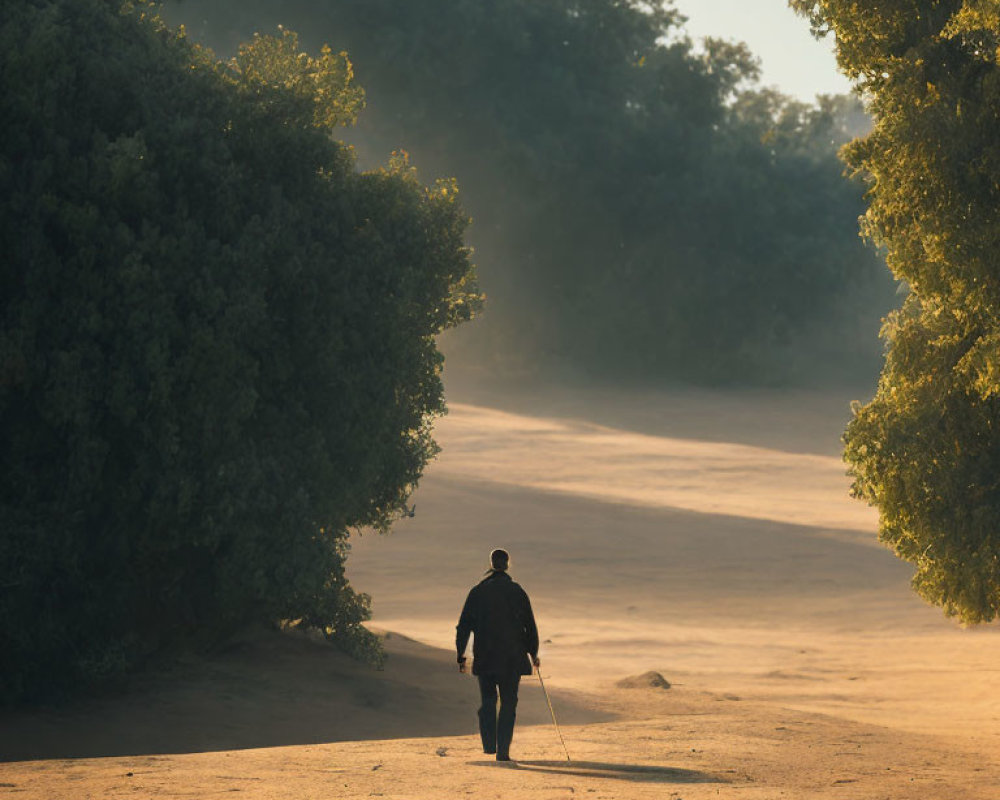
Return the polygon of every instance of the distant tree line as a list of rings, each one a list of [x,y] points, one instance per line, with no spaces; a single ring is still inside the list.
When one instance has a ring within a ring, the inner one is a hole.
[[[371,104],[350,141],[374,158],[404,145],[422,167],[457,176],[474,222],[470,233],[488,300],[487,313],[460,337],[494,362],[518,367],[563,364],[606,378],[716,382],[802,379],[818,371],[873,374],[877,368],[879,319],[892,303],[892,287],[878,253],[857,237],[863,185],[845,178],[836,150],[869,124],[857,100],[839,96],[804,105],[758,85],[758,63],[744,46],[711,39],[696,45],[684,34],[682,17],[668,5],[615,0],[174,0],[166,6],[171,20],[186,22],[193,36],[226,53],[250,33],[283,23],[350,52]]]
[[[10,0],[0,19],[0,703],[43,697],[114,677],[174,643],[211,644],[248,620],[292,620],[320,628],[347,648],[377,659],[377,647],[362,625],[369,599],[353,591],[343,575],[350,526],[386,527],[396,517],[434,450],[429,419],[444,411],[436,333],[469,318],[480,304],[453,181],[424,188],[401,156],[382,169],[359,174],[350,151],[330,138],[334,127],[353,122],[364,101],[346,58],[327,49],[306,57],[291,32],[255,37],[224,65],[164,25],[146,3],[115,0]]]
[[[889,267],[908,289],[902,308],[892,314],[885,325],[886,357],[875,398],[857,409],[844,438],[856,493],[880,509],[880,539],[916,568],[912,583],[921,596],[967,623],[989,622],[1000,616],[1000,126],[1000,8],[997,3],[968,0],[887,0],[874,7],[845,0],[795,0],[793,5],[810,17],[818,30],[836,34],[839,64],[869,98],[876,123],[874,131],[845,150],[848,163],[871,182],[870,204],[864,219],[864,231],[886,250]]]

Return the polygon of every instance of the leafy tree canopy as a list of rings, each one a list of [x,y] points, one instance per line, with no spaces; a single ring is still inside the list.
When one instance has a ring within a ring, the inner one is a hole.
[[[966,622],[992,621],[1000,611],[1000,351],[1000,145],[996,121],[1000,115],[1000,4],[978,0],[891,0],[874,5],[836,0],[794,0],[793,6],[811,17],[815,27],[836,33],[840,66],[863,90],[877,124],[871,134],[844,150],[848,164],[869,180],[869,207],[863,222],[865,232],[885,248],[890,269],[910,288],[904,304],[885,323],[886,359],[874,401],[857,409],[844,439],[857,493],[880,509],[880,539],[916,567],[913,585],[923,597]]]
[[[829,98],[808,106],[758,86],[758,62],[743,45],[710,39],[696,44],[684,34],[682,17],[669,5],[619,0],[215,0],[173,0],[167,11],[201,37],[227,53],[249,31],[283,22],[350,51],[371,103],[352,138],[361,153],[381,154],[404,144],[418,162],[459,178],[476,222],[470,233],[490,301],[487,313],[461,338],[501,360],[546,366],[569,364],[602,377],[647,380],[764,381],[803,377],[822,354],[823,370],[876,370],[878,320],[891,301],[891,287],[877,254],[858,239],[856,220],[863,210],[860,184],[846,181],[835,150],[856,133],[860,112],[855,101]]]
[[[110,0],[20,0],[5,3],[0,25],[0,583],[0,701],[29,697],[113,675],[177,640],[209,643],[247,620],[303,620],[349,647],[378,656],[362,625],[369,603],[344,580],[347,528],[389,526],[435,450],[429,420],[444,411],[436,333],[471,317],[479,303],[454,182],[422,187],[403,156],[372,172],[358,173],[349,149],[330,138],[333,127],[353,123],[364,101],[345,54],[303,55],[292,32],[255,37],[226,65],[164,25],[145,3]]]

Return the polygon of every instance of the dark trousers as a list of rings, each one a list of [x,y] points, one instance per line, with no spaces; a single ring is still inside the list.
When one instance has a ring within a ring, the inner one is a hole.
[[[484,752],[491,753],[495,752],[500,756],[508,756],[515,723],[520,675],[515,673],[508,675],[478,675],[481,698],[481,706],[478,713],[481,738]],[[499,715],[497,711],[498,692],[500,703]]]

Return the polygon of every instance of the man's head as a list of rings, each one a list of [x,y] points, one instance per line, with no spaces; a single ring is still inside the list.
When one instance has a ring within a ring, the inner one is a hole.
[[[493,550],[490,555],[490,562],[493,569],[501,571],[506,571],[509,564],[509,554],[505,550],[497,548]]]

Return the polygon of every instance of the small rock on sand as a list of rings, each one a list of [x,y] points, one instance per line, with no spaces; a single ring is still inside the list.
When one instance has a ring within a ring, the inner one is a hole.
[[[649,671],[638,675],[630,676],[622,679],[617,682],[616,686],[620,688],[634,689],[641,688],[655,688],[668,689],[672,686],[663,676],[661,673],[654,671]]]

